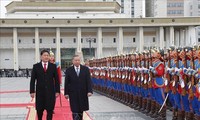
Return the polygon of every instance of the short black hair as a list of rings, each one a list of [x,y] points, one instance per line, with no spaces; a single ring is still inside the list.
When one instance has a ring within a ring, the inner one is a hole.
[[[50,52],[46,49],[43,49],[40,54],[42,56],[45,52],[49,54],[50,56]]]

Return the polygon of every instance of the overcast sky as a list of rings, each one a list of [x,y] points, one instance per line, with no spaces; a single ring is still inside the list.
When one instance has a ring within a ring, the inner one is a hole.
[[[0,13],[0,18],[5,18],[6,9],[5,6],[11,2],[14,1],[22,1],[20,0],[0,0],[0,9],[1,7],[0,11],[1,15]]]

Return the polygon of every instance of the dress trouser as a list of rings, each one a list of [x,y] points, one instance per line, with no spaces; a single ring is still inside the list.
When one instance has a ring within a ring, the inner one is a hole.
[[[83,112],[73,112],[72,114],[73,120],[82,120],[83,116]]]
[[[53,110],[47,110],[47,115],[46,120],[52,120],[53,114]],[[37,110],[37,112],[38,120],[42,120],[43,115],[43,111],[45,110]]]

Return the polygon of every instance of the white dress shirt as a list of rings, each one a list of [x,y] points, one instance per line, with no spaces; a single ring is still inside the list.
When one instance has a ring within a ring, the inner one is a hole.
[[[44,64],[46,64],[46,71],[48,67],[48,62],[44,63],[42,60],[42,65],[44,69]]]

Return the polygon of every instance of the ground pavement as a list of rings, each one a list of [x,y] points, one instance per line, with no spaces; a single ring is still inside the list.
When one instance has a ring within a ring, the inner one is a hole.
[[[3,120],[37,120],[36,116],[35,105],[34,107],[35,100],[30,98],[29,90],[29,86],[30,78],[24,78],[20,77],[14,78],[0,78],[0,119]],[[85,112],[84,113],[84,120],[148,120],[146,119],[151,120],[151,118],[146,116],[143,114],[129,107],[115,101],[111,99],[96,93],[94,93],[92,97],[89,98],[90,106],[90,110]],[[58,97],[56,101],[55,112],[54,117],[53,115],[53,120],[72,120],[71,109],[70,111],[69,101],[64,98],[63,91],[63,87],[61,87],[61,97]],[[171,112],[167,111],[167,120],[171,120],[172,117]],[[44,120],[45,118],[46,112],[44,112]]]

